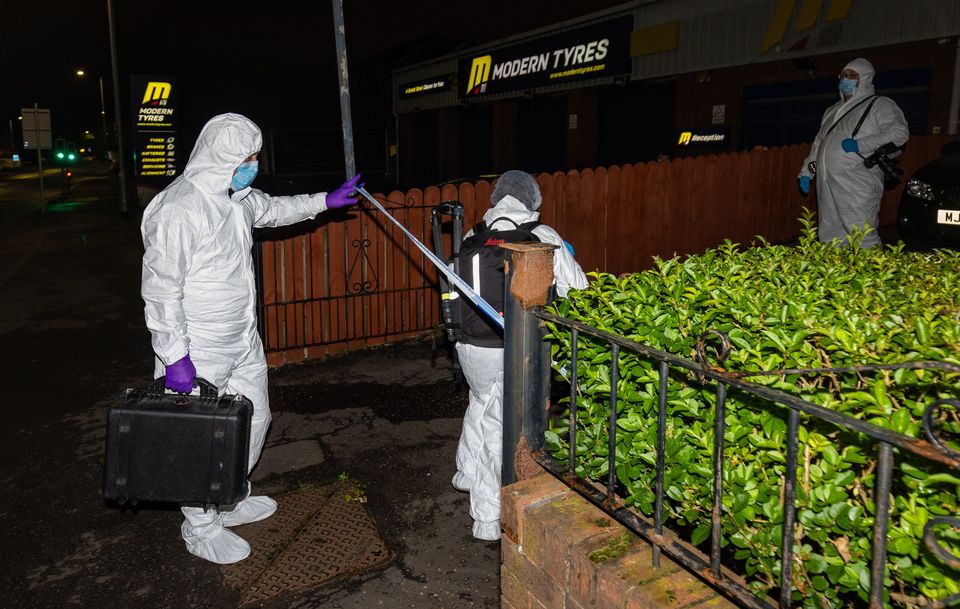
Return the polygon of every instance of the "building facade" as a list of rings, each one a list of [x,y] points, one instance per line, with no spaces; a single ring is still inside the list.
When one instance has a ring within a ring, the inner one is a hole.
[[[837,99],[837,76],[846,63],[857,56],[869,59],[877,69],[876,90],[898,101],[914,134],[956,132],[960,87],[960,0],[640,0],[576,19],[395,70],[392,75],[397,137],[395,162],[400,186],[421,186],[497,173],[513,168],[542,172],[653,160],[660,155],[681,156],[800,143],[815,137],[823,111]]]

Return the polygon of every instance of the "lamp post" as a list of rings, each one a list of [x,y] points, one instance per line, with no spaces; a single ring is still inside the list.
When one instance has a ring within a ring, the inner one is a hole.
[[[110,42],[112,75],[113,75],[114,116],[118,154],[118,158],[121,216],[126,219],[128,212],[128,195],[126,169],[126,149],[120,117],[121,110],[120,89],[120,76],[117,53],[117,48],[113,14],[114,8],[114,0],[107,0],[108,26]]]
[[[102,128],[102,143],[103,151],[101,156],[105,158],[108,147],[108,143],[107,124],[105,112],[105,102],[103,82],[103,77],[98,75],[100,102],[100,112]],[[85,70],[79,67],[75,72],[77,77],[82,78],[86,76]]]

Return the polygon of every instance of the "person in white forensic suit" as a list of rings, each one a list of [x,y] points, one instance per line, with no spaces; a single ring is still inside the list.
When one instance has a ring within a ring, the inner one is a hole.
[[[846,65],[841,73],[838,87],[840,100],[829,108],[823,116],[820,129],[798,176],[800,190],[807,195],[815,175],[818,201],[818,236],[820,241],[827,243],[837,239],[839,245],[847,245],[854,228],[870,229],[859,244],[865,249],[881,243],[876,230],[881,200],[884,190],[883,174],[879,166],[867,167],[863,161],[886,143],[892,143],[901,148],[909,139],[909,129],[901,109],[889,98],[876,95],[873,83],[874,67],[867,59],[858,58]]]
[[[457,353],[469,390],[469,399],[456,454],[457,471],[452,480],[454,487],[470,493],[470,515],[473,519],[472,534],[477,539],[491,541],[500,540],[500,498],[502,451],[502,401],[504,354],[503,348],[477,346],[461,341],[456,344]],[[491,195],[491,207],[483,217],[490,229],[497,230],[510,230],[521,224],[538,221],[542,198],[538,184],[532,176],[522,171],[506,171],[497,181]],[[587,278],[573,255],[573,248],[551,227],[541,224],[530,231],[543,242],[560,246],[554,251],[553,266],[556,289],[559,296],[565,297],[571,288],[581,289],[587,286]]]
[[[203,128],[182,174],[152,200],[143,212],[141,229],[144,246],[141,291],[145,306],[145,317],[156,357],[155,377],[164,376],[166,389],[189,394],[198,375],[214,384],[221,393],[242,394],[251,400],[254,408],[251,423],[248,474],[259,459],[271,418],[267,388],[267,365],[257,328],[255,274],[252,256],[253,228],[281,226],[309,219],[328,209],[351,205],[359,175],[330,193],[274,197],[250,186],[258,172],[257,158],[262,142],[261,130],[245,116],[229,113],[212,117]],[[229,511],[182,505],[184,520],[181,530],[188,552],[217,564],[231,564],[249,556],[250,544],[227,528],[271,517],[278,504],[267,496],[251,496],[247,484],[247,496]]]

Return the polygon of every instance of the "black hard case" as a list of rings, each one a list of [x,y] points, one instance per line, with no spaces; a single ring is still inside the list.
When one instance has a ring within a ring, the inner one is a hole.
[[[104,481],[104,497],[122,503],[144,501],[188,503],[215,506],[231,505],[242,499],[247,475],[251,419],[253,407],[249,399],[241,395],[219,395],[215,386],[199,378],[200,395],[164,394],[164,378],[159,378],[145,390],[128,389],[122,407],[109,409],[108,418]]]

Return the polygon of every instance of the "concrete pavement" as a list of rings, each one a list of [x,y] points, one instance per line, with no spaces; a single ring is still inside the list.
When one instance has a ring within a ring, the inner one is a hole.
[[[176,508],[125,510],[106,504],[100,495],[105,411],[119,400],[125,387],[143,385],[152,371],[152,358],[139,295],[140,236],[138,208],[124,221],[104,175],[77,183],[72,198],[0,223],[0,385],[4,390],[0,436],[0,488],[5,490],[0,508],[4,545],[0,560],[1,606],[24,608],[227,608],[235,605],[218,567],[187,554],[179,537],[180,514]],[[344,471],[366,487],[368,510],[397,559],[389,568],[263,606],[305,608],[427,607],[451,609],[499,606],[499,547],[471,539],[467,497],[451,488],[455,448],[467,395],[450,381],[449,362],[441,355],[432,366],[429,344],[415,341],[271,371],[271,401],[274,418],[263,459],[253,476],[255,491],[282,493],[307,485],[332,482]],[[0,190],[0,205],[10,203],[8,191]]]

